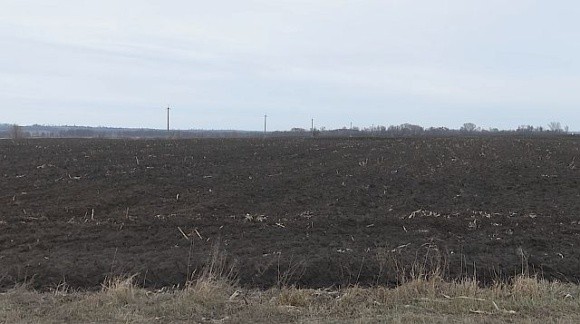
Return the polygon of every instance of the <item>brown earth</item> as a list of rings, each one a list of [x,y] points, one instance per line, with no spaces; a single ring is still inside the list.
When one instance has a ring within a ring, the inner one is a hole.
[[[521,138],[511,137],[410,139],[364,139],[142,140],[37,140],[0,142],[0,287],[6,288],[25,281],[37,288],[50,288],[64,282],[75,288],[98,288],[106,277],[122,274],[138,274],[137,281],[147,287],[183,285],[191,274],[205,265],[215,245],[233,265],[241,284],[256,288],[288,283],[306,287],[394,284],[419,267],[444,266],[443,271],[450,278],[473,276],[484,282],[509,278],[528,270],[548,279],[578,282],[580,278],[580,203],[579,196],[580,138],[570,137]]]

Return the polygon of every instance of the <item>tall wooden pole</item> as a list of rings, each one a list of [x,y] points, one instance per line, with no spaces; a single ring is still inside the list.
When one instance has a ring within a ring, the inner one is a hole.
[[[167,110],[167,131],[169,134],[170,130],[170,108],[168,105]]]

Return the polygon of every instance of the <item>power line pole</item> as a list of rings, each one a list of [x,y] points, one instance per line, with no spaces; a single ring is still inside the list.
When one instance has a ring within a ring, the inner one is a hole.
[[[268,117],[265,113],[264,118],[264,136],[267,132],[267,117]]]
[[[311,132],[314,137],[315,132],[314,127],[314,118],[312,118],[311,121]]]
[[[167,131],[169,134],[170,130],[170,108],[168,105],[167,110]]]
[[[352,137],[353,137],[353,124],[351,120],[350,124],[349,133],[349,138]]]

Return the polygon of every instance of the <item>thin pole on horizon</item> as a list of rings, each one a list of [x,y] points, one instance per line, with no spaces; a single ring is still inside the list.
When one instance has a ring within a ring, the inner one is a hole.
[[[267,117],[268,117],[266,113],[264,116],[264,136],[267,132]]]
[[[311,118],[311,132],[314,137],[314,118]]]
[[[167,131],[169,134],[170,130],[170,109],[171,109],[168,105],[167,110]]]
[[[350,124],[349,133],[349,137],[350,139],[353,135],[352,133],[353,131],[353,124],[351,120]]]

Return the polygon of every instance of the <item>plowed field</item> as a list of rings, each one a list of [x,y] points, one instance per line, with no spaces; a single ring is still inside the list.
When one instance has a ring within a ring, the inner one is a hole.
[[[440,266],[447,277],[475,276],[483,282],[508,278],[527,270],[547,278],[577,282],[580,278],[580,138],[570,137],[520,138],[512,137],[413,139],[356,139],[150,140],[36,140],[0,142],[0,287],[6,288],[25,281],[37,288],[49,288],[64,282],[75,288],[97,288],[107,276],[137,274],[136,281],[149,288],[180,285],[203,267],[215,249],[234,267],[241,285],[264,287],[280,284],[296,284],[307,288],[355,284],[396,284],[404,273]]]

